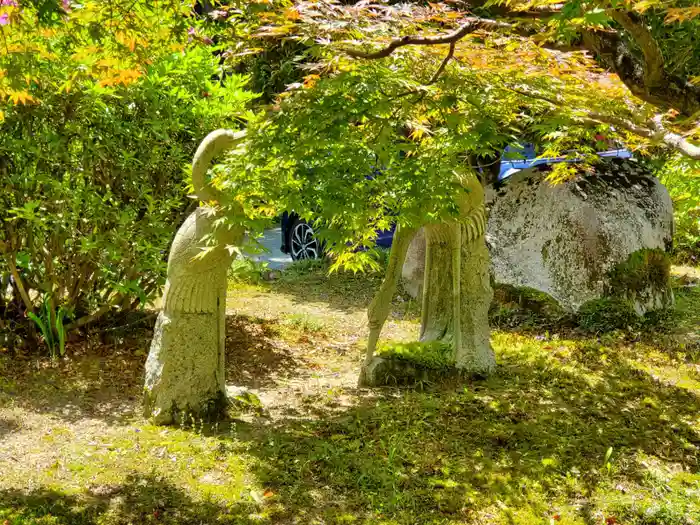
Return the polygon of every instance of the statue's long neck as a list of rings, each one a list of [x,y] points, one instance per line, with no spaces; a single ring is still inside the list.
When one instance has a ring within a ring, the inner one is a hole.
[[[221,203],[225,202],[225,197],[222,192],[212,187],[206,180],[206,174],[213,159],[224,151],[232,148],[239,144],[246,138],[247,134],[245,130],[236,132],[224,129],[219,129],[208,134],[200,144],[195,154],[192,166],[192,182],[195,194],[201,201]]]

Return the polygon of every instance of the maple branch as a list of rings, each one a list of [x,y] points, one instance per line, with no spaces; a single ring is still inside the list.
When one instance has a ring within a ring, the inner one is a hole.
[[[452,44],[457,42],[466,36],[479,30],[486,29],[512,29],[513,25],[509,23],[488,19],[476,17],[468,17],[464,23],[455,30],[447,34],[424,37],[407,35],[393,40],[385,47],[377,51],[372,52],[368,52],[357,49],[342,49],[345,53],[354,58],[373,59],[378,59],[388,57],[397,49],[405,46],[414,45],[422,46],[429,45]]]
[[[421,94],[421,100],[425,95],[426,93],[424,88],[433,84],[437,81],[449,62],[454,56],[456,42],[451,42],[448,53],[443,60],[438,68],[427,83],[421,85],[420,87],[408,90],[392,96],[386,93],[380,88],[380,92],[387,98],[391,100],[415,94]]]
[[[448,53],[443,60],[440,65],[426,85],[434,84],[445,69],[448,63],[454,56],[455,49],[456,45],[456,41],[450,43],[450,45]]]
[[[685,155],[696,160],[700,160],[700,146],[691,143],[685,138],[682,135],[668,131],[663,125],[662,119],[662,115],[657,115],[651,122],[651,126],[655,130],[657,139],[671,147],[675,148]]]
[[[677,150],[684,155],[695,160],[700,160],[700,146],[693,144],[681,135],[667,130],[663,124],[662,119],[662,115],[658,115],[646,124],[648,126],[643,126],[626,119],[602,114],[594,112],[589,112],[588,117],[592,120],[599,123],[610,124],[626,130],[639,136],[644,137],[663,144]]]
[[[599,63],[615,72],[632,93],[646,102],[665,109],[672,108],[689,117],[700,113],[700,86],[694,85],[685,78],[678,77],[666,71],[663,56],[653,35],[637,15],[628,11],[610,9],[609,14],[641,50],[641,58],[632,53],[619,31],[601,29],[597,30],[583,29],[579,40],[571,44],[555,41],[540,42],[541,47],[565,52],[579,50],[592,52]],[[530,38],[538,34],[540,30],[537,26],[510,22],[524,16],[536,18],[546,18],[560,9],[561,5],[552,5],[541,11],[537,9],[520,12],[507,8],[493,8],[495,17],[504,16],[508,21],[478,17],[465,17],[458,28],[448,33],[429,36],[408,35],[391,40],[388,45],[376,51],[368,51],[352,48],[340,49],[353,58],[377,59],[389,56],[397,49],[411,45],[423,46],[453,43],[478,30],[507,30],[525,38]],[[468,4],[485,5],[485,0],[473,0]]]
[[[634,134],[668,146],[688,157],[695,160],[700,160],[700,146],[693,144],[682,135],[667,130],[662,122],[663,116],[658,115],[648,122],[645,126],[623,118],[596,112],[587,112],[585,120],[598,124],[608,124],[623,129]],[[505,85],[507,89],[525,96],[544,101],[557,108],[562,107],[563,102],[532,92]]]
[[[644,75],[645,83],[648,89],[653,88],[662,84],[666,76],[665,72],[664,59],[660,47],[652,34],[646,26],[633,18],[632,14],[628,12],[615,9],[607,12],[616,22],[622,26],[632,38],[641,50],[644,57]]]

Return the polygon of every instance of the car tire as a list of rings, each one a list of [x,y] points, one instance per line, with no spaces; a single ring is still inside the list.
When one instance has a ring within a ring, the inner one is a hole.
[[[302,219],[295,218],[292,223],[289,229],[289,237],[288,241],[289,253],[293,261],[307,259],[318,259],[322,257],[322,251],[318,240],[315,238],[312,226]]]

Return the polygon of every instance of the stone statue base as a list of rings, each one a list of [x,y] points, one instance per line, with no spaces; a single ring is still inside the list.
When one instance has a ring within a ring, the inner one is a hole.
[[[430,368],[417,363],[406,360],[388,357],[374,356],[369,362],[364,365],[361,371],[358,386],[363,387],[398,386],[411,387],[419,385],[423,386],[433,383],[440,383],[450,378],[458,378],[463,374],[455,367]]]
[[[145,415],[156,424],[173,424],[215,420],[221,418],[227,406],[225,390],[223,358],[220,341],[223,335],[218,313],[169,313],[161,312],[158,317],[150,350],[146,364],[146,375],[144,392],[145,402]]]

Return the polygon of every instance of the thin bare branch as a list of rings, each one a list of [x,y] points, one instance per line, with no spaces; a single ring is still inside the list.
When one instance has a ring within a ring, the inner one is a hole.
[[[593,121],[612,125],[626,130],[639,136],[647,138],[675,149],[684,155],[695,160],[700,160],[700,146],[693,144],[681,135],[667,130],[663,124],[661,115],[657,116],[653,119],[645,126],[636,123],[622,118],[592,112],[587,115]]]
[[[393,40],[385,47],[377,51],[372,52],[368,52],[357,49],[342,49],[345,53],[354,58],[373,59],[378,59],[388,57],[396,50],[402,47],[412,45],[422,46],[429,45],[451,44],[457,42],[466,36],[479,30],[512,29],[513,25],[505,22],[501,22],[494,20],[475,17],[468,17],[465,21],[459,28],[447,34],[424,37],[407,35]]]
[[[651,124],[656,134],[657,139],[669,146],[675,148],[685,155],[696,160],[700,160],[700,146],[691,143],[685,138],[682,135],[668,131],[663,124],[661,115],[657,115],[652,121]]]
[[[435,83],[443,72],[449,62],[454,56],[456,42],[451,42],[448,53],[443,60],[438,68],[427,83],[423,84],[419,87],[402,92],[396,95],[389,95],[380,89],[380,92],[386,97],[392,100],[415,94],[421,94],[421,98],[425,96],[426,93],[425,88]]]
[[[455,49],[456,45],[456,41],[450,43],[450,45],[448,53],[444,59],[427,84],[428,85],[434,84],[437,81],[449,62],[454,56]]]

